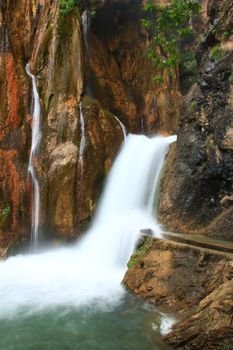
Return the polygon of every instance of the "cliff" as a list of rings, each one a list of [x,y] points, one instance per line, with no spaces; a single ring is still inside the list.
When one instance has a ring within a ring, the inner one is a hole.
[[[170,345],[172,349],[192,350],[201,349],[205,350],[214,349],[224,349],[232,346],[233,333],[232,328],[232,319],[233,309],[232,296],[233,292],[232,285],[232,278],[233,254],[218,252],[208,248],[196,247],[191,244],[187,244],[148,238],[128,263],[129,268],[124,278],[124,283],[128,289],[153,304],[160,310],[171,315],[176,321],[170,333],[164,337],[164,341]]]
[[[142,1],[123,1],[82,2],[70,12],[63,14],[57,1],[19,0],[13,2],[1,0],[0,73],[1,88],[0,125],[0,219],[1,246],[5,247],[12,239],[29,240],[32,213],[32,185],[28,170],[28,166],[31,143],[31,134],[33,103],[32,81],[25,71],[25,66],[29,61],[30,71],[35,77],[40,100],[42,133],[42,137],[34,164],[40,187],[40,236],[49,239],[53,237],[73,238],[80,234],[88,224],[95,210],[96,203],[101,191],[104,179],[123,139],[121,127],[116,117],[125,124],[128,132],[152,134],[158,131],[174,133],[178,122],[179,106],[181,100],[178,77],[169,78],[164,71],[164,82],[159,88],[154,81],[156,69],[147,57],[147,50],[150,39],[141,24],[142,8]],[[85,136],[85,146],[80,159],[82,136]],[[85,125],[81,125],[81,112]]]
[[[229,239],[233,238],[232,228],[233,212],[233,189],[232,185],[233,181],[233,148],[232,139],[233,107],[232,103],[233,95],[232,79],[233,63],[233,38],[232,34],[233,12],[232,1],[226,0],[222,1],[208,1],[208,12],[207,29],[200,39],[200,43],[196,53],[199,67],[198,82],[192,88],[184,102],[179,123],[177,146],[173,148],[167,161],[167,165],[162,183],[160,207],[160,220],[175,231],[197,232]]]

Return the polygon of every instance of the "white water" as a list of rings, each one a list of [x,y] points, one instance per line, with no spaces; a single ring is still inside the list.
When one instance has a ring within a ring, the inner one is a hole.
[[[87,9],[86,8],[82,14],[81,19],[82,20],[83,32],[85,45],[87,56],[89,52],[88,38],[89,34],[89,13]]]
[[[120,120],[117,116],[114,115],[115,118],[118,122],[121,128],[123,135],[124,141],[126,139],[127,135],[127,131],[125,126]]]
[[[129,135],[126,140],[120,153],[116,160],[110,173],[98,211],[92,228],[80,242],[72,248],[58,249],[50,252],[34,255],[13,257],[0,264],[0,318],[12,317],[17,313],[23,314],[42,310],[58,306],[77,307],[88,307],[92,310],[96,308],[106,309],[111,308],[120,302],[125,293],[120,284],[126,269],[127,262],[134,249],[134,245],[140,234],[140,228],[152,228],[158,236],[161,228],[151,214],[153,203],[151,197],[154,192],[155,180],[159,178],[158,173],[157,162],[161,163],[167,151],[169,144],[176,140],[173,136],[165,138],[159,136],[152,139],[143,136]]]
[[[31,74],[28,63],[26,69],[27,74],[31,77],[32,81],[33,91],[34,105],[32,125],[32,139],[30,155],[29,162],[28,170],[32,178],[33,192],[32,218],[31,231],[31,244],[32,248],[36,248],[38,243],[39,229],[40,204],[40,194],[38,178],[37,178],[33,163],[38,150],[39,145],[41,137],[40,105],[39,96],[37,89],[35,76]]]
[[[81,135],[81,139],[79,149],[79,162],[81,170],[81,174],[83,177],[83,159],[84,151],[86,143],[85,132],[85,121],[83,111],[82,104],[80,101],[80,119]]]

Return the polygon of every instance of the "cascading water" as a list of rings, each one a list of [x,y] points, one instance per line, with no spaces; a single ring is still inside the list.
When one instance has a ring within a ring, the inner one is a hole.
[[[89,51],[88,39],[89,35],[89,13],[87,8],[85,8],[84,12],[83,12],[81,17],[83,29],[84,41],[85,43],[86,53],[88,57]]]
[[[115,118],[118,122],[121,128],[123,134],[124,140],[126,139],[127,135],[127,131],[125,126],[120,120],[117,116],[114,115]]]
[[[83,110],[81,101],[79,106],[80,108],[80,119],[81,135],[81,139],[79,149],[79,163],[81,171],[81,178],[83,175],[83,159],[84,151],[86,143],[85,132],[85,122]]]
[[[120,293],[120,283],[129,258],[142,228],[152,228],[157,235],[162,231],[158,224],[151,214],[153,203],[151,197],[157,184],[162,163],[170,143],[175,141],[175,137],[157,137],[150,139],[144,136],[129,135],[111,170],[92,228],[86,235],[79,244],[71,249],[62,249],[57,251],[31,256],[20,256],[11,258],[5,262],[0,264],[0,316],[10,309],[14,309],[27,304],[36,308],[66,303],[81,304],[94,296],[108,295],[112,300],[112,292],[116,289]]]
[[[39,230],[40,202],[40,196],[39,183],[33,163],[36,155],[37,155],[39,145],[41,137],[40,105],[39,96],[37,89],[35,76],[31,74],[30,69],[27,63],[26,68],[27,74],[31,77],[32,81],[33,91],[34,105],[32,125],[32,139],[30,155],[29,162],[28,170],[30,174],[32,179],[33,189],[33,199],[32,214],[31,237],[31,245],[34,250],[37,246],[38,242]]]
[[[152,215],[154,189],[158,184],[159,174],[163,160],[171,142],[176,141],[174,136],[164,138],[159,136],[151,139],[144,136],[128,135],[112,168],[92,227],[77,245],[72,248],[65,248],[34,255],[13,257],[0,264],[0,327],[1,320],[19,317],[28,317],[32,314],[45,313],[49,310],[72,309],[80,313],[84,311],[104,315],[122,305],[126,293],[121,285],[127,262],[134,249],[134,245],[140,234],[140,229],[151,228],[158,236],[161,231],[159,225]],[[136,344],[133,348],[138,350],[140,345]],[[120,349],[128,349],[127,344],[124,348],[121,344]],[[84,347],[91,350],[96,346]]]

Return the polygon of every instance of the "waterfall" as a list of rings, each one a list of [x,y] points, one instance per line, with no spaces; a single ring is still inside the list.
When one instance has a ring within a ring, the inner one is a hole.
[[[0,263],[0,318],[7,318],[17,313],[21,315],[62,306],[71,307],[88,307],[92,309],[112,307],[120,303],[125,292],[121,285],[127,262],[134,249],[135,243],[140,235],[140,229],[151,228],[157,236],[161,234],[161,229],[156,219],[152,214],[154,202],[151,198],[158,184],[161,165],[167,152],[170,143],[175,141],[176,137],[163,137],[157,136],[150,139],[144,136],[128,135],[110,172],[92,227],[81,240],[71,248],[62,248],[47,252],[26,256],[11,257],[7,261]]]
[[[83,30],[84,39],[86,51],[87,57],[89,53],[89,47],[88,43],[89,39],[89,13],[87,8],[85,8],[84,12],[82,14],[81,18]]]
[[[81,170],[81,176],[83,176],[83,159],[84,151],[86,143],[85,132],[85,122],[82,105],[82,103],[81,101],[79,106],[80,110],[80,119],[81,135],[81,139],[79,149],[79,162]]]
[[[123,135],[124,141],[126,139],[127,135],[127,131],[125,126],[120,120],[117,116],[114,115],[115,119],[117,120],[120,125]]]
[[[141,133],[144,134],[144,116],[145,115],[141,114]]]
[[[37,246],[38,242],[39,230],[40,203],[40,196],[39,183],[33,163],[35,158],[37,154],[41,136],[40,106],[39,95],[37,89],[35,76],[31,74],[29,64],[26,64],[26,70],[27,74],[31,77],[32,81],[33,92],[34,104],[33,116],[32,125],[32,138],[30,155],[29,162],[28,171],[32,178],[33,192],[32,218],[31,231],[31,245],[34,250]]]

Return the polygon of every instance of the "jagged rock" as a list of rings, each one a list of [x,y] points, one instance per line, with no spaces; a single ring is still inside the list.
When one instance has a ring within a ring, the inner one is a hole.
[[[224,33],[231,32],[233,16],[233,9],[229,0],[208,2],[209,23],[214,23],[215,18],[222,19],[212,33],[208,28],[208,39],[202,47],[202,53],[199,57],[199,73],[198,84],[193,87],[189,93],[183,106],[178,134],[177,147],[173,146],[172,151],[167,160],[167,164],[162,181],[159,219],[172,229],[178,231],[207,233],[209,235],[217,236],[228,239],[233,239],[233,211],[232,202],[228,201],[227,209],[223,204],[223,198],[233,195],[233,145],[232,141],[233,107],[232,103],[233,93],[231,79],[233,68],[233,46],[225,44],[230,42],[231,38],[223,42]],[[218,55],[217,59],[213,53],[217,51]]]
[[[27,1],[18,0],[13,2],[3,1],[0,4],[0,83],[1,87],[0,92],[0,198],[0,217],[9,207],[8,219],[4,221],[0,220],[0,234],[4,234],[9,237],[16,232],[19,238],[22,234],[29,234],[30,230],[30,204],[31,200],[27,169],[29,153],[31,132],[30,127],[31,118],[30,113],[30,82],[25,73],[25,65],[30,55],[30,50],[31,34],[36,26],[36,20],[38,15],[37,0]]]
[[[143,229],[141,229],[140,232],[144,235],[149,236],[153,236],[153,230],[149,228],[145,229],[147,228]]]
[[[30,70],[35,77],[40,98],[42,127],[42,138],[34,166],[36,170],[40,185],[41,208],[40,215],[40,233],[48,237],[57,235],[68,238],[78,235],[87,224],[94,212],[104,179],[122,142],[122,132],[113,114],[126,124],[128,132],[141,132],[142,128],[149,134],[157,130],[174,132],[178,119],[178,108],[181,98],[179,91],[177,75],[171,80],[164,72],[164,85],[159,91],[152,80],[156,70],[147,58],[148,36],[140,23],[141,9],[141,1],[100,1],[92,2],[91,9],[96,10],[96,15],[91,20],[89,38],[89,58],[85,50],[84,37],[80,14],[83,6],[66,16],[61,15],[57,1],[34,0],[30,1],[17,0],[13,2],[1,1],[0,69],[1,90],[0,95],[0,213],[10,207],[8,215],[0,224],[0,229],[3,234],[13,232],[30,237],[31,205],[31,183],[27,170],[31,145],[32,101],[32,82],[25,72],[25,65],[30,61]],[[84,108],[86,143],[83,160],[83,170],[81,175],[79,160],[79,152],[81,135],[79,103],[82,99]]]
[[[128,0],[130,1],[104,1],[96,12],[95,17],[91,20],[90,33],[90,51],[96,53],[90,55],[90,71],[88,83],[88,87],[91,92],[101,103],[104,107],[118,115],[127,127],[128,132],[137,133],[143,131],[149,134],[153,134],[157,131],[168,133],[175,133],[178,121],[179,107],[182,99],[179,89],[178,76],[175,75],[172,79],[164,72],[162,71],[164,82],[160,87],[156,86],[153,78],[157,71],[147,56],[147,51],[149,44],[149,40],[148,35],[140,23],[140,19],[142,16],[142,5],[141,1]],[[104,31],[109,34],[103,35]]]
[[[126,273],[123,281],[128,289],[152,303],[158,308],[168,313],[175,313],[176,323],[169,334],[163,338],[173,349],[191,350],[201,349],[205,350],[214,349],[230,349],[233,342],[233,284],[232,280],[233,262],[233,255],[217,252],[202,248],[169,241],[148,238],[145,242],[145,248],[141,247],[138,252],[134,253],[128,264],[129,269]]]
[[[215,349],[213,350],[231,349],[233,342],[233,281],[229,281],[219,286],[215,291],[214,291],[200,302],[198,306],[190,314],[190,315],[174,326],[172,332],[164,339],[173,349],[188,350],[201,349],[206,350]]]
[[[203,248],[194,247],[184,244],[156,239],[148,238],[150,245],[145,239],[145,244],[147,244],[147,248],[141,259],[137,259],[135,264],[126,273],[124,279],[124,283],[130,290],[156,305],[169,312],[188,310],[198,304],[204,298],[210,294],[222,284],[231,278],[232,262],[231,260],[232,256],[222,253],[215,253]]]

